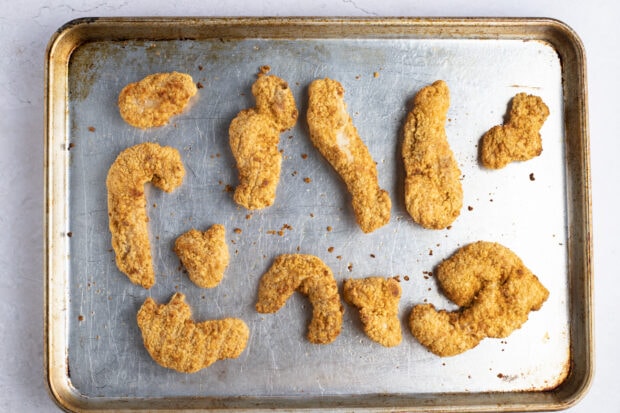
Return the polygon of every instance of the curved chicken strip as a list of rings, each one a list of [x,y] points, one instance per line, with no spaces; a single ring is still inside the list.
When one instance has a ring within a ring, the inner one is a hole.
[[[222,279],[229,262],[229,254],[228,247],[225,240],[225,226],[216,224],[206,231],[202,232],[195,229],[191,229],[180,236],[175,240],[174,250],[177,255],[188,272],[189,277],[198,287],[205,288],[212,288],[218,285]]]
[[[352,205],[357,222],[363,232],[369,233],[387,224],[390,219],[391,201],[387,192],[379,187],[377,170],[376,165],[366,146],[360,138],[349,114],[344,99],[344,89],[339,82],[327,78],[313,81],[309,88],[309,105],[307,116],[311,140],[314,145],[342,178],[352,196]]]
[[[407,210],[415,222],[428,229],[442,229],[452,224],[459,215],[464,200],[460,178],[461,173],[448,142],[445,130],[445,125],[449,104],[449,90],[445,81],[439,80],[423,88],[415,95],[413,108],[406,118],[402,151],[405,170],[405,201]]]
[[[345,301],[359,308],[360,318],[364,326],[364,330],[368,337],[386,347],[393,347],[401,343],[402,337],[400,321],[398,317],[398,306],[402,291],[399,282],[392,278],[371,277],[363,279],[348,279],[344,281],[343,290]]]
[[[143,143],[127,149],[120,153],[110,168],[107,177],[109,227],[112,237],[112,244],[116,257],[116,263],[119,269],[128,276],[131,282],[148,289],[155,283],[155,279],[147,227],[148,218],[146,210],[146,198],[143,185],[148,182],[169,193],[181,184],[185,173],[179,152],[171,147],[163,147],[154,143]]]
[[[293,95],[286,82],[278,77],[271,75],[259,74],[258,78],[252,87],[252,93],[256,99],[256,107],[241,111],[232,121],[229,128],[229,141],[232,152],[237,164],[239,175],[239,184],[235,190],[234,197],[235,202],[248,209],[260,209],[272,205],[275,200],[277,186],[279,181],[282,156],[278,149],[279,137],[280,133],[294,126],[298,115]]]
[[[440,356],[452,356],[473,348],[485,337],[501,338],[506,337],[526,323],[530,311],[538,310],[547,299],[549,292],[513,252],[500,244],[480,241],[461,248],[450,258],[442,262],[438,267],[436,272],[439,283],[447,297],[463,308],[457,312],[438,311],[430,304],[418,305],[414,307],[409,320],[411,331],[420,342],[432,352]]]
[[[317,344],[325,344],[333,342],[341,331],[343,309],[338,292],[338,288],[331,269],[315,256],[299,254],[285,254],[276,258],[270,268],[262,277],[260,281],[256,310],[260,313],[273,313],[279,310],[295,290],[306,295],[313,306],[313,316],[308,328],[308,338],[310,342]]]
[[[135,83],[131,83],[124,87],[119,95],[118,102],[119,110],[122,117],[128,124],[143,129],[162,126],[168,123],[171,117],[180,113],[184,110],[190,99],[198,92],[191,75],[175,72],[169,73],[158,73],[150,75]]]
[[[523,93],[519,93],[513,98],[508,122],[502,126],[495,126],[485,133],[481,140],[481,162],[486,168],[499,169],[514,161],[525,161],[540,155],[542,151],[542,139],[539,131],[549,114],[549,110],[540,97]]]
[[[245,349],[249,336],[249,330],[247,326],[242,320],[234,318],[227,318],[219,320],[210,320],[197,323],[191,319],[191,308],[185,301],[185,295],[176,292],[169,303],[164,305],[157,305],[151,297],[147,298],[137,314],[137,322],[142,334],[145,347],[153,359],[161,366],[185,373],[192,373],[209,366],[218,360],[230,358],[237,358]]]

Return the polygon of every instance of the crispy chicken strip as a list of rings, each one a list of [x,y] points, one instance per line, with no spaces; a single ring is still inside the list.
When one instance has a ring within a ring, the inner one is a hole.
[[[349,114],[344,99],[344,89],[339,82],[327,78],[313,81],[309,88],[309,105],[307,116],[311,141],[321,154],[332,166],[344,181],[352,197],[352,205],[356,220],[363,232],[369,233],[387,224],[390,219],[391,201],[387,192],[379,187],[377,169],[375,164],[366,146],[360,138]]]
[[[549,110],[540,97],[519,92],[512,100],[508,123],[501,126],[495,126],[485,133],[481,140],[481,162],[486,168],[499,169],[504,167],[510,162],[528,160],[540,155],[542,151],[542,139],[540,133],[540,129],[549,115]]]
[[[279,181],[282,156],[278,149],[279,137],[280,133],[295,126],[298,114],[293,95],[286,82],[279,77],[265,74],[268,69],[263,69],[257,80],[252,87],[252,93],[256,100],[256,107],[241,111],[232,121],[229,128],[229,141],[232,152],[237,164],[239,175],[239,183],[234,194],[234,199],[236,203],[248,209],[259,209],[267,207],[274,203],[276,195],[276,189]]]
[[[116,263],[119,269],[128,276],[131,282],[148,289],[155,283],[155,279],[147,227],[148,218],[146,210],[146,198],[143,185],[148,182],[169,193],[181,184],[185,173],[179,152],[171,147],[163,147],[154,143],[143,143],[129,148],[120,153],[110,168],[107,177],[109,227],[112,237],[112,245],[116,255]]]
[[[399,282],[392,278],[371,277],[363,279],[348,279],[344,281],[343,292],[345,301],[359,308],[360,319],[364,326],[364,330],[368,337],[386,347],[393,347],[401,343],[402,337],[400,322],[398,315],[398,306],[402,291]]]
[[[439,79],[431,85],[423,88],[415,95],[413,108],[406,118],[402,151],[405,170],[405,202],[407,210],[415,222],[429,229],[442,229],[452,224],[459,215],[464,200],[460,178],[461,173],[448,142],[445,130],[445,125],[450,99],[447,84]]]
[[[176,292],[168,304],[158,306],[152,298],[147,298],[137,314],[137,322],[142,334],[145,347],[153,359],[161,366],[185,373],[192,373],[209,366],[218,360],[230,358],[237,358],[245,349],[249,336],[249,330],[247,326],[241,319],[233,318],[227,318],[219,320],[210,320],[197,323],[192,320],[190,307],[185,301],[185,295]]]
[[[418,305],[414,307],[409,320],[411,331],[420,342],[432,352],[440,356],[452,356],[473,348],[485,337],[505,338],[527,321],[529,312],[539,310],[548,297],[549,292],[523,263],[519,257],[506,247],[496,243],[479,241],[461,248],[451,257],[440,264],[436,272],[439,283],[446,296],[462,308],[456,312],[438,311],[430,304]]]
[[[341,331],[342,319],[344,309],[341,303],[337,285],[331,269],[316,256],[297,254],[286,254],[278,256],[272,265],[260,280],[256,310],[260,313],[275,313],[284,305],[289,297],[296,291],[306,295],[313,306],[313,315],[308,330],[308,338],[310,342],[317,344],[325,344],[333,342]]]
[[[131,83],[124,87],[119,95],[118,104],[121,117],[130,125],[143,129],[162,126],[168,123],[171,117],[180,113],[184,110],[190,99],[198,92],[191,75],[175,72],[170,73],[158,73],[150,75],[135,83]]]
[[[212,288],[218,285],[222,279],[229,262],[229,253],[225,238],[225,226],[216,224],[206,231],[202,232],[195,229],[191,229],[180,236],[176,239],[174,249],[175,252],[188,272],[189,277],[198,287],[205,288]]]

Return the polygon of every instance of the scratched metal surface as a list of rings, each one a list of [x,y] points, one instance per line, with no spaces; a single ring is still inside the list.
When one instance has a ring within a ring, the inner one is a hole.
[[[414,394],[508,392],[552,388],[565,378],[570,358],[566,188],[562,82],[560,60],[551,45],[537,41],[444,39],[250,39],[230,41],[206,40],[99,42],[83,44],[73,53],[69,68],[69,112],[70,140],[68,229],[71,233],[69,269],[68,363],[70,384],[84,397],[128,398],[262,396],[307,397],[333,395]],[[523,327],[504,340],[488,339],[472,350],[452,358],[438,358],[420,346],[408,331],[406,320],[413,305],[427,301],[447,310],[457,308],[442,295],[433,277],[424,276],[460,246],[479,240],[497,241],[513,249],[551,292],[548,301]],[[333,269],[336,279],[399,275],[403,291],[400,309],[404,340],[398,348],[384,348],[365,337],[356,310],[347,304],[341,336],[331,345],[312,345],[305,338],[311,304],[297,294],[277,314],[261,315],[254,310],[258,281],[277,254],[299,252],[318,255]],[[430,231],[415,225],[404,210],[402,168],[399,151],[400,131],[412,98],[421,87],[443,78],[452,90],[447,135],[463,174],[464,208],[450,230]],[[188,173],[182,186],[169,195],[147,186],[156,285],[149,291],[131,284],[115,266],[108,227],[105,181],[108,168],[121,150],[148,140],[179,149]],[[275,206],[251,213],[235,205],[228,187],[238,182],[226,132],[230,122],[239,110],[253,106],[250,88],[260,65],[266,65],[290,83],[301,113],[297,126],[280,137],[284,158]],[[357,228],[343,183],[309,142],[305,117],[308,83],[323,76],[337,79],[344,85],[346,102],[358,130],[377,163],[380,183],[391,195],[393,206],[390,224],[366,236]],[[238,359],[219,362],[195,374],[185,375],[158,366],[145,351],[134,315],[147,296],[165,303],[176,290],[185,293],[196,320],[233,316],[242,318],[252,330],[247,348]],[[482,170],[477,161],[477,142],[486,129],[502,122],[510,97],[523,91],[541,96],[552,112],[542,129],[545,149],[540,157],[496,171]],[[145,131],[135,129],[122,122],[115,104],[120,88],[149,74],[174,70],[188,73],[203,86],[188,111],[176,117],[169,126]],[[198,289],[182,272],[171,248],[176,237],[193,226],[203,230],[215,223],[225,224],[232,259],[221,284],[212,290]]]

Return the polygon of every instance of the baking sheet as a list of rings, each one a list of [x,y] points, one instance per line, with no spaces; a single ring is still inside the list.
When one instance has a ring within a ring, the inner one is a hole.
[[[67,305],[61,319],[66,347],[66,380],[85,409],[110,407],[123,400],[140,409],[157,405],[139,403],[144,400],[174,407],[334,407],[356,396],[363,407],[442,406],[443,394],[455,395],[451,407],[485,406],[489,394],[503,395],[505,410],[528,404],[517,395],[550,393],[565,383],[575,363],[574,317],[583,304],[576,304],[569,244],[584,221],[575,221],[575,208],[584,198],[571,199],[575,179],[568,170],[576,166],[567,144],[567,114],[573,104],[566,100],[565,60],[552,43],[509,36],[483,39],[469,36],[383,36],[379,29],[357,36],[312,36],[300,31],[294,39],[262,35],[258,26],[253,36],[160,39],[155,29],[151,37],[91,39],[76,46],[68,59],[66,82],[66,134],[54,137],[48,152],[63,151],[62,185],[66,255],[53,258],[63,260],[66,271],[47,283],[62,283]],[[548,300],[523,327],[505,339],[487,339],[474,349],[455,357],[440,358],[426,351],[408,332],[407,319],[413,305],[426,302],[451,310],[456,308],[441,293],[430,271],[459,247],[478,240],[499,242],[515,251],[551,292]],[[304,339],[311,308],[306,298],[295,294],[281,311],[267,316],[254,311],[258,281],[277,255],[298,252],[316,255],[332,268],[337,281],[370,276],[398,276],[403,290],[400,308],[404,339],[400,346],[386,349],[364,336],[356,309],[347,304],[341,336],[331,345],[314,345]],[[463,175],[464,207],[450,230],[424,230],[412,222],[404,207],[400,149],[401,129],[415,92],[439,78],[448,82],[452,98],[445,130]],[[184,184],[170,195],[146,185],[156,283],[150,291],[134,285],[115,267],[108,226],[105,180],[108,168],[121,150],[148,140],[179,149],[187,172]],[[282,172],[275,205],[262,211],[247,211],[233,203],[231,188],[237,184],[236,171],[228,145],[227,126],[239,111],[254,105],[250,88],[262,64],[290,84],[301,114],[297,126],[281,135]],[[310,143],[305,118],[309,82],[325,76],[342,82],[350,115],[377,164],[380,186],[390,192],[393,205],[390,224],[368,235],[356,226],[343,182]],[[196,320],[234,316],[244,319],[251,331],[247,348],[238,359],[220,361],[192,376],[159,367],[144,349],[134,315],[147,296],[163,304],[177,291],[185,293]],[[484,170],[478,163],[478,140],[489,127],[503,122],[510,98],[521,91],[539,95],[550,108],[550,115],[541,130],[544,148],[541,157],[496,171]],[[121,88],[152,73],[174,70],[191,74],[200,88],[189,109],[165,127],[144,131],[127,126],[118,115],[116,100]],[[202,290],[190,282],[171,249],[176,237],[192,227],[203,230],[216,223],[225,224],[232,259],[220,286]],[[557,401],[542,406],[556,409],[563,404]]]

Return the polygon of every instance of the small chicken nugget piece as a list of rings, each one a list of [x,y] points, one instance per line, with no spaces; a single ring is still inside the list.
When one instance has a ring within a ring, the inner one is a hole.
[[[396,346],[402,342],[401,326],[398,316],[398,306],[402,291],[400,284],[393,278],[370,277],[363,279],[348,279],[344,281],[343,292],[345,301],[359,308],[360,319],[364,326],[364,330],[368,337],[386,347]]]
[[[379,187],[377,169],[368,149],[360,137],[347,110],[347,106],[344,100],[344,88],[340,83],[329,78],[314,80],[309,87],[309,105],[307,116],[311,141],[321,154],[332,166],[344,181],[352,197],[352,207],[358,224],[364,233],[369,233],[387,224],[390,220],[391,208],[391,202],[388,192]]]
[[[193,283],[202,288],[212,288],[218,285],[222,279],[229,262],[229,253],[225,238],[225,226],[216,224],[206,231],[202,232],[195,229],[191,229],[178,237],[175,242],[174,250],[177,255],[188,272],[189,277]]]
[[[402,151],[405,170],[405,202],[407,210],[415,222],[428,229],[442,229],[450,226],[460,214],[463,201],[463,193],[460,179],[461,173],[448,142],[445,130],[445,124],[450,101],[448,85],[443,80],[439,80],[423,88],[415,95],[413,107],[406,118]]]
[[[154,143],[142,143],[129,148],[120,153],[109,169],[107,177],[109,227],[112,237],[112,244],[116,257],[116,263],[119,269],[128,276],[131,282],[148,289],[155,283],[155,278],[148,234],[146,204],[144,184],[148,182],[169,193],[181,184],[185,173],[179,152],[174,148],[161,146]]]
[[[331,269],[317,257],[311,255],[295,254],[285,254],[277,257],[272,265],[260,280],[256,310],[260,313],[275,313],[284,305],[293,292],[297,291],[307,296],[313,307],[313,316],[308,328],[308,341],[317,344],[328,344],[335,340],[341,330],[344,309],[341,303],[337,285]]]
[[[168,123],[171,117],[180,113],[184,110],[190,99],[198,92],[191,75],[175,72],[170,73],[158,73],[150,75],[135,83],[131,83],[124,87],[119,95],[118,104],[121,116],[129,124],[140,129],[162,126]]]
[[[279,137],[280,133],[294,126],[298,115],[293,95],[287,83],[279,77],[271,75],[265,75],[262,71],[257,80],[252,87],[252,93],[256,100],[256,107],[241,111],[232,121],[229,128],[229,141],[232,152],[237,164],[239,175],[239,184],[235,190],[234,199],[236,203],[248,209],[260,209],[273,205],[276,195],[276,191],[280,176],[282,156],[278,149]]]
[[[219,320],[209,320],[197,323],[192,320],[190,307],[185,301],[185,296],[181,293],[175,293],[168,304],[159,305],[150,297],[143,303],[137,315],[137,322],[142,334],[145,347],[153,359],[161,366],[185,373],[193,373],[207,367],[217,361],[229,358],[237,358],[245,349],[249,336],[249,328],[241,319],[233,318],[227,318]]]
[[[527,321],[529,312],[539,310],[548,297],[549,292],[529,269],[525,267],[520,258],[509,249],[497,243],[480,241],[461,248],[451,257],[440,264],[436,272],[439,283],[446,296],[462,308],[456,312],[438,311],[430,304],[418,305],[413,308],[409,322],[412,333],[420,342],[432,352],[440,356],[452,356],[473,348],[485,337],[504,338],[520,327]]]
[[[481,162],[486,168],[499,169],[514,161],[525,161],[540,155],[542,151],[542,139],[540,133],[540,129],[549,115],[549,110],[540,97],[519,92],[512,100],[508,123],[501,126],[495,126],[485,133],[481,139]]]

